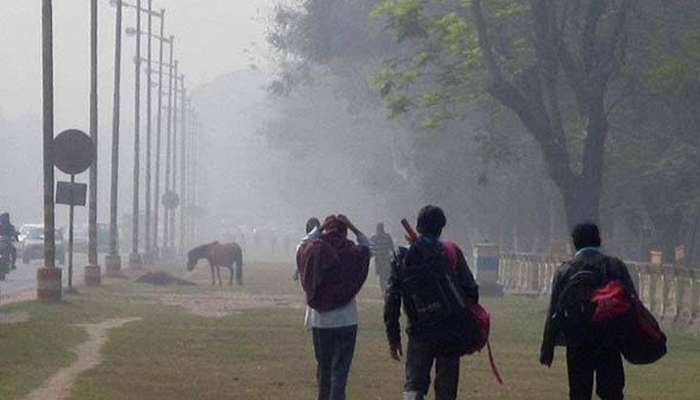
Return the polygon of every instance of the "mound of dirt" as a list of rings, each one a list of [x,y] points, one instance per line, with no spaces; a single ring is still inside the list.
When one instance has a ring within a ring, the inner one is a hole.
[[[196,285],[194,282],[188,281],[174,276],[169,273],[162,271],[156,272],[151,272],[141,276],[135,282],[159,286],[177,285],[184,286],[192,286]]]

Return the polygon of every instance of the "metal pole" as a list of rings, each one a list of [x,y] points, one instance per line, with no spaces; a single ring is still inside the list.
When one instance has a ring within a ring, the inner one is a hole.
[[[108,272],[115,273],[121,269],[121,261],[118,238],[118,189],[119,167],[119,146],[120,124],[120,105],[121,63],[122,39],[122,25],[123,11],[122,0],[117,0],[116,7],[115,51],[113,113],[111,167],[110,217],[110,245],[109,254],[106,258],[105,262]]]
[[[174,46],[174,36],[170,36],[170,57],[168,99],[168,113],[166,149],[165,181],[165,189],[164,193],[168,193],[170,189],[170,150],[172,138],[172,116],[173,94],[173,78],[174,74],[173,70]],[[168,249],[169,230],[168,209],[163,206],[163,252]]]
[[[98,148],[98,72],[98,56],[97,52],[98,40],[98,0],[91,0],[91,78],[90,101],[90,136],[96,149]],[[97,243],[97,166],[98,153],[96,150],[93,162],[90,168],[89,173],[90,186],[89,189],[89,241],[88,262],[90,266],[98,266]]]
[[[68,250],[68,289],[72,291],[73,285],[73,266],[74,244],[74,199],[71,193],[71,203],[69,207],[69,227]],[[71,187],[75,184],[75,175],[71,173],[70,177]]]
[[[182,132],[180,138],[180,148],[181,152],[180,163],[180,180],[181,204],[179,209],[180,215],[179,243],[179,247],[181,254],[185,252],[185,229],[186,195],[186,154],[186,139],[188,131],[187,122],[187,95],[183,76],[182,85],[182,105],[181,110],[182,124]]]
[[[151,240],[152,236],[151,227],[151,202],[152,198],[151,183],[151,165],[152,143],[152,75],[150,71],[152,63],[152,0],[148,0],[148,10],[147,21],[148,27],[147,50],[147,60],[149,72],[147,74],[147,121],[146,144],[146,155],[145,210],[145,235],[144,239],[145,249],[144,254],[150,260],[152,255]]]
[[[156,145],[155,189],[154,203],[154,223],[153,238],[154,252],[158,254],[158,240],[160,201],[160,169],[162,138],[162,118],[163,96],[163,77],[164,37],[164,26],[165,10],[162,8],[160,19],[161,19],[160,32],[159,65],[158,88],[157,134]]]
[[[177,145],[178,123],[178,80],[179,62],[175,60],[173,97],[173,126],[171,152],[172,150],[172,176],[171,189],[173,193],[177,193]],[[169,244],[169,248],[174,251],[175,247],[175,209],[171,209],[169,213],[169,225],[170,231]]]
[[[137,23],[136,46],[135,71],[135,124],[134,147],[133,193],[132,226],[132,252],[130,256],[130,266],[133,268],[141,267],[142,263],[141,257],[139,253],[139,190],[140,168],[140,102],[141,42],[140,38],[141,34],[141,0],[137,0]]]
[[[44,264],[46,268],[55,268],[55,221],[54,190],[54,158],[53,149],[54,127],[54,110],[53,37],[52,0],[42,0],[42,57],[43,65],[42,69],[43,81],[43,160],[44,190]]]

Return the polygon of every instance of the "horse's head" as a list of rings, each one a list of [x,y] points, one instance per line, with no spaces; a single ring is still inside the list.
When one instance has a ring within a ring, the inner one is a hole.
[[[207,248],[206,244],[205,246],[200,246],[195,248],[191,250],[187,253],[187,270],[192,271],[195,267],[199,259],[203,258]]]

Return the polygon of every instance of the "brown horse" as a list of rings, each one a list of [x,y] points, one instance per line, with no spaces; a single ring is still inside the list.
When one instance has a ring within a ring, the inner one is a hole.
[[[200,259],[207,259],[211,270],[212,281],[212,285],[216,284],[215,274],[218,279],[219,286],[222,286],[220,268],[226,268],[230,270],[230,277],[229,284],[233,286],[234,270],[233,264],[236,264],[235,272],[236,282],[242,286],[242,274],[243,260],[241,247],[235,243],[222,244],[218,242],[198,246],[188,252],[188,262],[187,267],[188,271],[192,271],[195,267]]]

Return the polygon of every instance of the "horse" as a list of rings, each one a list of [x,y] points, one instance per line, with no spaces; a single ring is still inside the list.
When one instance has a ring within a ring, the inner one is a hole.
[[[212,285],[216,284],[216,276],[220,287],[222,285],[220,269],[221,267],[229,269],[230,273],[229,285],[233,286],[234,270],[233,264],[236,263],[235,273],[236,281],[239,286],[243,286],[242,275],[243,260],[241,247],[235,243],[222,244],[217,241],[196,247],[188,252],[188,257],[187,270],[192,271],[195,267],[200,259],[207,259],[210,267],[212,279]]]

